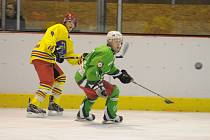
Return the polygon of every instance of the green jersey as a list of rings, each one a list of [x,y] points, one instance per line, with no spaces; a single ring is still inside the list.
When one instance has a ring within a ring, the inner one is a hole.
[[[80,84],[85,80],[87,80],[87,82],[93,83],[103,80],[105,74],[112,75],[114,75],[119,72],[118,68],[114,65],[115,58],[115,54],[114,53],[110,47],[106,45],[101,45],[93,50],[91,53],[86,56],[83,64],[80,69],[80,70],[77,71],[75,75],[75,79],[78,84]]]

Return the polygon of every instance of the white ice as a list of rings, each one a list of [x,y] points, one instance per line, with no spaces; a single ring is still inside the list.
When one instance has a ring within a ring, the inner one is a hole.
[[[121,109],[118,113],[124,117],[123,123],[117,124],[107,124],[105,125],[100,122],[102,122],[103,110],[93,110],[96,116],[96,120],[93,122],[80,122],[74,121],[75,117],[77,113],[77,110],[65,110],[63,116],[57,117],[35,118],[26,118],[26,113],[25,109],[0,109],[0,140],[210,140],[210,113],[194,113],[172,112],[161,112],[139,111],[123,111]]]

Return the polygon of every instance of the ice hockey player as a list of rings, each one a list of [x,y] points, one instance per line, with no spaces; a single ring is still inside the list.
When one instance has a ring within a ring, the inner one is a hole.
[[[80,54],[75,54],[74,51],[73,42],[69,35],[69,34],[77,25],[77,19],[72,13],[68,13],[64,19],[63,24],[56,24],[48,28],[43,37],[33,49],[31,55],[30,63],[33,64],[38,75],[40,82],[39,86],[35,93],[35,95],[29,103],[27,109],[27,117],[43,117],[46,115],[46,111],[41,108],[42,103],[46,98],[47,94],[51,94],[50,95],[48,110],[48,115],[61,115],[64,110],[59,104],[59,98],[62,93],[66,79],[65,75],[61,68],[55,62],[63,63],[65,57],[69,57],[74,59],[67,59],[68,62],[73,65],[77,65],[81,63],[82,58]]]
[[[102,45],[96,48],[90,53],[86,56],[82,66],[75,74],[75,79],[80,88],[83,89],[86,95],[80,107],[80,109],[77,115],[77,120],[85,120],[92,121],[95,119],[95,115],[90,112],[92,106],[98,97],[106,98],[106,105],[104,110],[103,123],[117,123],[122,122],[123,118],[122,116],[117,115],[117,107],[119,94],[119,90],[118,86],[112,84],[103,79],[105,74],[111,75],[114,79],[117,78],[124,84],[130,83],[134,79],[124,70],[120,70],[116,67],[114,63],[116,55],[120,50],[122,46],[123,42],[123,37],[121,33],[117,31],[110,31],[107,35],[107,45]]]

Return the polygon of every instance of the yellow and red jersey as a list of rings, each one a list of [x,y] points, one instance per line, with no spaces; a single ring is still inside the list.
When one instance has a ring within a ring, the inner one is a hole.
[[[74,54],[74,47],[72,39],[69,37],[67,28],[62,24],[56,24],[48,28],[41,40],[38,43],[33,49],[31,55],[30,62],[31,64],[33,60],[37,59],[51,63],[56,63],[54,54],[55,48],[57,44],[61,44],[65,46],[66,52],[64,55],[64,57],[75,57],[72,59],[67,59],[67,60],[70,64],[75,65],[79,63],[80,54]]]

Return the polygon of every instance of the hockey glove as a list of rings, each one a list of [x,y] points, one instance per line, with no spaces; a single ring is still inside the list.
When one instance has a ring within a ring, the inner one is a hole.
[[[121,70],[120,74],[117,76],[112,78],[115,78],[113,79],[118,78],[122,83],[126,84],[129,83],[133,81],[133,78],[125,71],[127,70]]]
[[[80,58],[78,62],[79,65],[81,65],[85,59],[85,57],[90,53],[83,53]]]
[[[61,63],[65,62],[64,61],[64,52],[62,48],[58,46],[56,46],[54,53],[56,57],[56,62]]]
[[[85,58],[89,53],[83,53],[82,56],[84,60]]]
[[[94,84],[88,84],[89,88],[93,89],[99,97],[105,98],[107,95],[107,94],[106,90],[102,81],[100,81]]]

